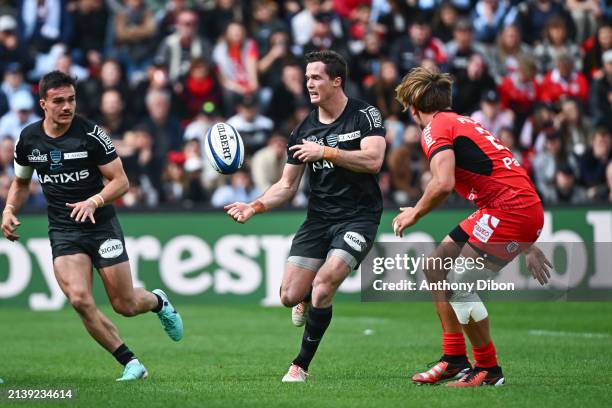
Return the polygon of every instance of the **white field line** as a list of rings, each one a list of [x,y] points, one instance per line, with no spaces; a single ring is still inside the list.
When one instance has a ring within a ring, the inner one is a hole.
[[[609,333],[600,333],[578,332],[557,331],[543,330],[529,330],[528,334],[536,336],[541,336],[564,337],[572,337],[593,338],[597,338],[599,339],[604,338],[608,338],[612,337]]]

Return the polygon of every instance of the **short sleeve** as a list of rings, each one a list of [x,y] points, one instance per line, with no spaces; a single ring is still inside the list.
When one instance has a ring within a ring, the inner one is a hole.
[[[444,150],[453,149],[452,128],[451,124],[441,118],[437,121],[435,117],[427,128],[425,128],[422,135],[421,142],[423,150],[429,162],[438,153]]]
[[[23,139],[22,134],[17,141],[15,145],[14,154],[14,159],[16,163],[22,166],[29,166],[29,161],[28,161]]]
[[[297,141],[297,135],[296,135],[299,131],[295,130],[291,132],[287,146],[287,163],[290,164],[296,165],[303,164],[301,161],[293,157],[293,152],[289,150],[290,147],[295,145],[298,144]]]
[[[91,156],[95,165],[104,165],[109,163],[118,157],[115,147],[111,139],[104,130],[104,129],[97,125],[88,123],[86,127],[89,128],[87,131],[89,149],[91,152]]]
[[[358,112],[358,127],[361,133],[361,138],[372,136],[385,136],[386,132],[382,116],[380,112],[375,106],[369,106],[364,109],[360,109]]]

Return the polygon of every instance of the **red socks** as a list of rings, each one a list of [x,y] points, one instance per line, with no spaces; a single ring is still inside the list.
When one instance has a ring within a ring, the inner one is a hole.
[[[463,333],[461,332],[457,333],[453,332],[454,333],[443,332],[443,342],[442,346],[443,350],[443,354],[447,356],[454,355],[466,356],[466,346]]]
[[[494,345],[492,341],[485,346],[477,347],[473,347],[473,353],[476,364],[476,366],[483,368],[490,368],[498,365],[496,357],[496,350]]]

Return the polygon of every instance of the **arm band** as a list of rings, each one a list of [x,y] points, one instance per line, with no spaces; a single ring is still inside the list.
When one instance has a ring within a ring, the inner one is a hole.
[[[266,211],[266,209],[264,205],[260,200],[256,200],[249,206],[254,209],[255,213],[255,214],[262,213]]]
[[[23,166],[19,165],[15,160],[14,165],[14,170],[15,174],[18,178],[27,180],[31,179],[33,172],[33,168],[29,166]]]
[[[323,159],[333,162],[336,158],[338,154],[338,148],[333,148],[326,146],[324,146],[323,157]]]

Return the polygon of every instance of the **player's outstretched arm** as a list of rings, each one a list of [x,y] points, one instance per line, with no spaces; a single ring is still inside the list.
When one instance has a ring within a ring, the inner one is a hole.
[[[66,206],[72,209],[70,216],[78,222],[83,222],[88,219],[95,223],[94,213],[97,208],[113,201],[122,196],[128,191],[129,183],[122,165],[121,158],[117,158],[107,164],[98,166],[101,173],[108,182],[100,192],[85,200],[77,203],[66,203]]]
[[[283,173],[279,181],[274,184],[259,198],[251,203],[236,202],[225,206],[224,208],[229,216],[239,223],[244,223],[257,213],[263,212],[282,205],[292,199],[295,195],[299,186],[304,171],[305,165],[300,165],[286,164],[284,168]]]
[[[432,179],[426,188],[423,195],[414,207],[407,207],[399,208],[402,212],[394,219],[392,223],[395,234],[401,237],[404,229],[409,227],[417,223],[419,219],[441,204],[450,194],[453,190],[455,185],[455,157],[453,149],[448,149],[439,152],[431,159],[430,168],[432,175]]]
[[[12,241],[18,240],[19,236],[16,231],[20,224],[16,214],[26,200],[29,194],[30,179],[32,172],[30,170],[29,174],[21,175],[28,178],[22,178],[18,176],[12,181],[7,197],[6,204],[2,214],[2,222],[1,227],[3,235],[8,239]]]
[[[323,159],[331,161],[334,165],[342,167],[355,172],[378,174],[384,160],[386,145],[385,137],[371,136],[361,140],[360,146],[360,150],[343,150],[320,145],[318,143],[302,140],[303,144],[294,145],[289,148],[291,154],[297,159],[303,162],[314,162]]]

